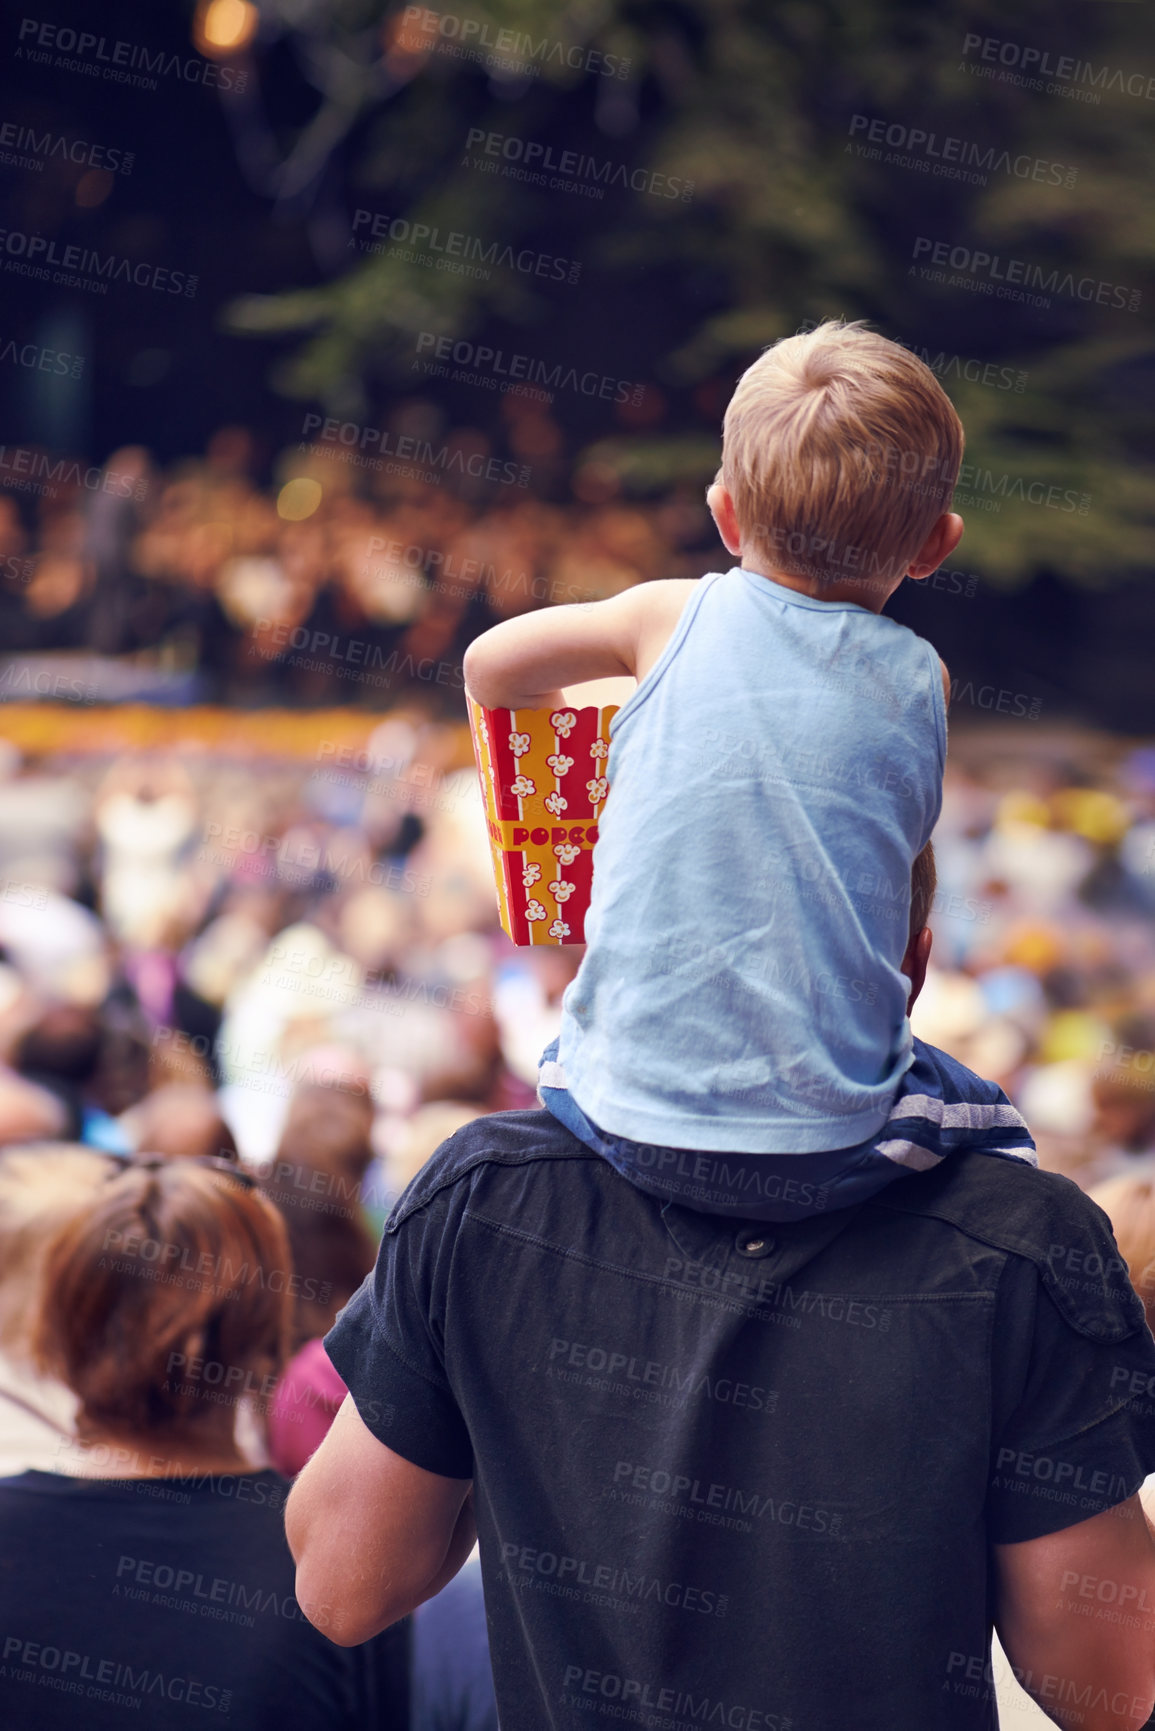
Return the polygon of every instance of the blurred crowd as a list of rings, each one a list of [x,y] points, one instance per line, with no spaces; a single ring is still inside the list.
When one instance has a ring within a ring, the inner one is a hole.
[[[106,656],[147,655],[173,671],[196,672],[201,698],[228,703],[350,704],[382,710],[417,683],[435,713],[460,711],[462,654],[474,635],[499,619],[545,603],[603,598],[650,576],[698,576],[710,562],[694,546],[716,546],[698,489],[650,506],[624,502],[612,473],[595,463],[578,472],[571,506],[544,504],[516,484],[474,485],[472,477],[392,463],[388,474],[363,467],[339,438],[295,446],[275,461],[272,484],[257,479],[261,465],[250,433],[236,426],[216,433],[203,456],[160,470],[141,447],[114,451],[101,471],[63,462],[39,465],[25,492],[0,494],[0,641],[8,652],[84,651]],[[510,435],[534,453],[553,427],[539,417]],[[469,443],[463,435],[437,448],[452,454]]]

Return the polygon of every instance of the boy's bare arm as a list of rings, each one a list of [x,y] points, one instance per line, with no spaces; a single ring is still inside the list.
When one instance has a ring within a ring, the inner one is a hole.
[[[555,708],[565,703],[564,687],[606,677],[629,675],[643,679],[664,648],[696,583],[692,580],[670,579],[642,583],[604,601],[553,607],[511,618],[486,631],[469,646],[464,659],[465,684],[470,695],[486,708]]]
[[[949,711],[951,696],[951,679],[946,665],[940,657],[940,666],[943,685],[944,704]]]

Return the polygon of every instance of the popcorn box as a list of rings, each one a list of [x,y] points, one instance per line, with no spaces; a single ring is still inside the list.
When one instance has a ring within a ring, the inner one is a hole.
[[[469,698],[470,723],[483,791],[502,928],[517,946],[582,944],[592,881],[592,850],[597,837],[598,817],[607,796],[606,762],[609,750],[609,724],[619,705],[542,710],[484,709]]]

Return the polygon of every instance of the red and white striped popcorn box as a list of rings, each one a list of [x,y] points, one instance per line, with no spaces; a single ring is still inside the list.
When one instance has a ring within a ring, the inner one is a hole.
[[[583,944],[585,914],[589,904],[598,820],[608,793],[609,724],[619,705],[539,710],[488,709],[468,700],[472,736],[483,790],[502,928],[517,946]]]

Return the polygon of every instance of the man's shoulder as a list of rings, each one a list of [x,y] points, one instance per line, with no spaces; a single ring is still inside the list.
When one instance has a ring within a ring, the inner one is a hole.
[[[1035,1264],[1048,1295],[1070,1325],[1090,1338],[1111,1342],[1126,1338],[1145,1325],[1142,1305],[1130,1286],[1127,1266],[1117,1247],[1107,1215],[1071,1180],[1023,1161],[967,1151],[947,1158],[937,1169],[893,1183],[873,1200],[869,1207],[937,1219],[980,1242]]]
[[[443,1192],[456,1187],[471,1186],[486,1169],[522,1167],[542,1161],[574,1161],[598,1168],[602,1163],[548,1111],[537,1109],[483,1114],[458,1130],[435,1151],[400,1197],[390,1216],[386,1230],[394,1230],[407,1218]]]

